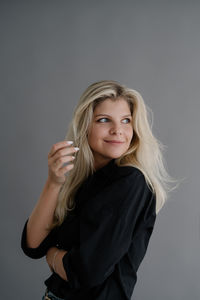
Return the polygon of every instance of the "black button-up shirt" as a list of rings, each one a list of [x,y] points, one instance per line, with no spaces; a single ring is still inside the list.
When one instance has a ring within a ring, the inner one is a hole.
[[[156,219],[156,199],[146,183],[144,175],[139,169],[130,166],[118,167],[113,159],[105,166],[98,170],[87,178],[78,190],[75,197],[76,208],[71,211],[64,221],[61,226],[54,228],[37,248],[31,248],[27,247],[26,238],[26,230],[27,220],[23,229],[21,244],[23,250],[26,255],[32,258],[40,258],[46,255],[48,249],[53,246],[69,251],[63,256],[63,264],[67,275],[68,281],[63,280],[58,274],[54,273],[44,282],[50,291],[59,297],[68,300],[130,300],[137,280],[137,270],[146,252]]]

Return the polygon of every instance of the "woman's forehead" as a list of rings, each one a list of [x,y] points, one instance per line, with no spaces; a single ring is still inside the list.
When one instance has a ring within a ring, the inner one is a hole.
[[[123,98],[118,98],[113,100],[113,99],[108,98],[104,100],[97,104],[94,110],[94,113],[96,113],[104,111],[106,112],[107,111],[114,112],[121,111],[130,112],[130,108],[128,102]]]

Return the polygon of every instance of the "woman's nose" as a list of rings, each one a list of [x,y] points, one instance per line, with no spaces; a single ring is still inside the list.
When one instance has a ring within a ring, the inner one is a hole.
[[[116,133],[114,134],[122,134],[122,129],[120,125],[113,125],[110,130],[110,133],[112,134]]]

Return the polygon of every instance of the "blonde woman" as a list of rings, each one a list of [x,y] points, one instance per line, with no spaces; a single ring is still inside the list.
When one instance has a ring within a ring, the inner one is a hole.
[[[157,214],[166,201],[170,178],[164,166],[162,152],[162,144],[153,136],[148,118],[148,110],[140,94],[136,91],[114,81],[103,80],[92,84],[84,91],[74,112],[73,118],[64,141],[59,142],[53,145],[48,155],[48,177],[40,198],[24,226],[21,243],[24,253],[31,258],[40,258],[45,256],[51,271],[51,276],[45,281],[46,289],[43,299],[96,300],[126,300],[131,299],[137,278],[137,270],[145,255],[154,226]]]

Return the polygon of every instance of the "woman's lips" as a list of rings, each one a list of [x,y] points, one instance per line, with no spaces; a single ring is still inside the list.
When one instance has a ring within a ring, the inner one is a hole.
[[[105,142],[112,144],[121,144],[125,142],[113,140],[108,140],[110,141],[105,140]]]

